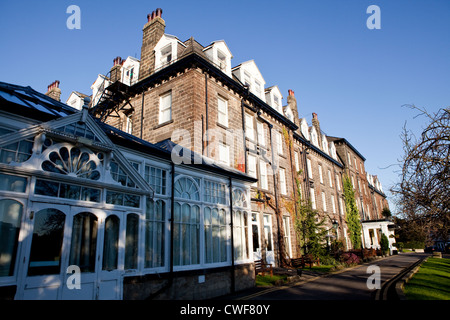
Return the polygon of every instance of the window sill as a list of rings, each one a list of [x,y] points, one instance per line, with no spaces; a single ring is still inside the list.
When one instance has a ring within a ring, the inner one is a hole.
[[[230,132],[233,132],[233,129],[231,129],[227,126],[218,122],[216,122],[216,124],[217,126]]]
[[[169,124],[173,123],[175,121],[172,119],[170,120],[165,122],[157,125],[152,128],[154,130],[162,127]]]

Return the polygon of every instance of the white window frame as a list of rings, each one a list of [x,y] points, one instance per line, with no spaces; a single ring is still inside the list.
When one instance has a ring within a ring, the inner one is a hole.
[[[265,138],[265,133],[264,124],[262,122],[258,121],[257,122],[257,127],[258,143],[260,146],[264,146],[266,145]]]
[[[279,171],[280,187],[280,191],[282,195],[287,195],[286,177],[286,170],[284,168],[280,168]]]
[[[322,191],[322,204],[324,212],[328,211],[327,210],[326,200],[326,196],[324,191]]]
[[[317,209],[316,202],[315,193],[314,188],[310,188],[310,193],[311,201],[312,209]]]
[[[344,206],[343,207],[343,202],[342,198],[339,197],[339,201],[340,213],[341,215],[345,215]]]
[[[218,96],[218,123],[227,127],[228,127],[228,100],[220,96]]]
[[[307,162],[308,177],[311,179],[313,179],[312,170],[312,166],[311,161],[308,157]]]
[[[290,217],[288,216],[283,216],[284,237],[285,245],[287,248],[287,253],[290,258],[292,256],[291,243],[290,224]]]
[[[159,109],[159,124],[162,124],[168,122],[172,120],[172,91],[170,91],[160,96]],[[168,103],[164,100],[169,98],[170,96],[170,103]],[[168,117],[165,113],[166,113],[170,114],[169,115]]]
[[[322,166],[321,164],[318,164],[319,175],[320,183],[322,184],[324,183],[323,179]]]
[[[283,155],[283,151],[282,134],[280,132],[276,131],[275,132],[277,146],[277,150],[278,154]]]
[[[219,151],[219,163],[226,164],[224,165],[230,166],[230,147],[227,145],[223,143],[219,143],[218,147]]]
[[[260,165],[259,163],[260,169],[260,188],[267,190],[268,188],[268,182],[267,169],[267,165],[265,161],[260,160]]]
[[[161,48],[160,53],[160,65],[163,66],[170,64],[173,60],[172,51],[172,43],[170,43]],[[168,60],[168,57],[170,57],[170,60]]]
[[[333,187],[333,185],[331,171],[332,170],[328,169],[328,175],[330,187]]]
[[[248,157],[248,175],[252,177],[257,178],[257,174],[256,163],[257,159],[256,156],[249,154]],[[257,184],[256,182],[251,185],[253,186],[257,186]]]
[[[126,115],[125,118],[125,132],[129,134],[132,134],[132,116],[133,116],[131,112],[130,114]]]
[[[335,213],[336,213],[336,209],[335,198],[333,194],[331,196],[332,212]]]
[[[299,155],[297,151],[294,151],[294,155],[295,167],[297,172],[300,171],[299,159]]]
[[[253,141],[255,137],[254,136],[253,116],[251,115],[246,113],[245,116],[245,136],[249,139]]]

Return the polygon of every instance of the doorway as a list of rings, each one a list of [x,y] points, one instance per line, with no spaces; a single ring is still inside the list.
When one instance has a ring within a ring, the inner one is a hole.
[[[103,299],[121,299],[122,295],[123,256],[124,238],[124,213],[119,211],[112,211],[83,207],[34,202],[31,206],[26,220],[28,232],[24,239],[25,247],[19,272],[19,279],[16,299],[34,300],[39,299],[65,300],[80,299],[86,300]]]

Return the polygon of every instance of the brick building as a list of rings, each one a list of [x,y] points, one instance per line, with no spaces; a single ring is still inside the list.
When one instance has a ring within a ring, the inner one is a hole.
[[[307,199],[325,221],[329,240],[341,240],[349,250],[342,182],[346,174],[352,179],[363,227],[363,242],[366,247],[378,247],[380,232],[389,233],[389,223],[380,215],[387,202],[378,179],[364,171],[364,157],[346,139],[328,136],[321,130],[318,115],[313,113],[312,123],[308,124],[292,90],[288,90],[284,106],[282,93],[276,84],[266,88],[266,82],[253,59],[233,66],[231,52],[223,39],[204,46],[193,38],[183,41],[166,33],[161,8],[148,15],[144,26],[140,59],[115,57],[110,73],[95,78],[91,95],[74,92],[65,104],[60,102],[59,80],[52,83],[45,95],[25,87],[0,82],[0,222],[2,241],[0,245],[0,297],[20,299],[158,299],[203,299],[254,286],[254,260],[263,259],[275,266],[301,254],[294,227],[297,181],[303,199]],[[78,266],[82,275],[81,291],[73,290],[66,285],[74,266]]]
[[[308,125],[305,118],[300,118],[294,91],[288,89],[287,106],[282,104],[283,96],[277,85],[265,88],[266,81],[253,60],[244,62],[232,67],[232,54],[225,41],[214,41],[204,47],[193,38],[183,41],[174,36],[165,34],[165,23],[160,9],[147,16],[148,20],[144,26],[138,82],[127,89],[127,101],[115,105],[117,115],[103,117],[99,112],[95,113],[105,122],[127,131],[126,117],[132,122],[132,134],[152,143],[170,140],[223,165],[238,169],[258,179],[251,189],[251,213],[253,259],[265,258],[268,263],[280,264],[282,257],[296,257],[300,255],[293,226],[296,179],[301,182],[303,198],[311,200],[313,206],[326,221],[330,239],[342,240],[347,250],[351,248],[347,233],[342,185],[344,175],[349,175],[355,189],[356,200],[362,221],[378,218],[382,208],[378,201],[374,207],[375,197],[381,197],[383,206],[387,206],[384,193],[370,186],[364,167],[365,158],[345,138],[327,137],[321,129],[317,114],[313,113],[312,124]],[[105,101],[96,107],[101,110],[109,103]]]

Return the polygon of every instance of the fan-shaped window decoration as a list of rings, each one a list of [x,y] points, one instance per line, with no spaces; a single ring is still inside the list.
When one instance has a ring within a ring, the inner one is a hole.
[[[93,180],[99,180],[100,176],[100,172],[98,168],[100,161],[96,155],[88,149],[65,145],[56,145],[52,149],[47,152],[46,160],[42,163],[42,169],[45,171],[57,173],[82,178]]]
[[[247,199],[245,193],[241,189],[235,188],[237,189],[234,189],[232,194],[233,206],[242,207],[246,208],[248,205]]]
[[[174,187],[175,193],[174,192],[175,197],[192,200],[200,200],[199,191],[199,189],[196,183],[191,179],[187,177],[183,177],[178,179],[175,183]]]

